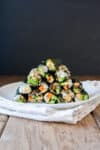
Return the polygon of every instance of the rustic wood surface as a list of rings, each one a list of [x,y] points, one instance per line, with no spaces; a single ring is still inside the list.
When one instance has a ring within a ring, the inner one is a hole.
[[[25,119],[23,119],[15,117],[11,117],[3,115],[0,115],[0,150],[81,150],[100,150],[100,106],[98,106],[94,111],[77,124],[76,125],[72,125],[61,123],[55,123],[41,122]],[[0,79],[0,86],[11,82],[18,81],[19,81],[25,78],[22,76],[1,76]],[[100,76],[85,76],[81,77],[78,77],[79,79],[84,80],[88,79],[89,80],[100,80]]]

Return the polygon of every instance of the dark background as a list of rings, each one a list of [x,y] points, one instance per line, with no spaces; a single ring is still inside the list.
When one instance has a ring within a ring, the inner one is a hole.
[[[93,75],[100,74],[100,14],[100,2],[95,0],[89,1],[90,0],[85,1],[67,0],[24,0],[1,0],[0,3],[0,34],[0,74],[27,74],[30,69],[40,63],[40,61],[48,57],[53,57],[62,59],[64,63],[68,65],[68,66],[72,71],[74,75],[79,74],[86,75],[84,74]]]

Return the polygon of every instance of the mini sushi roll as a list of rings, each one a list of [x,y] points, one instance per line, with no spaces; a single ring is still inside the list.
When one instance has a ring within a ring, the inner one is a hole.
[[[41,81],[41,76],[40,76],[37,68],[35,68],[31,70],[27,78],[27,83],[31,85],[32,86],[38,86]]]
[[[18,92],[21,94],[28,94],[32,92],[32,91],[31,87],[27,84],[25,84],[21,85],[18,89]]]
[[[67,91],[63,90],[61,92],[62,96],[66,96],[68,93],[73,99],[74,97],[74,93],[70,90]]]
[[[17,95],[22,95],[27,101],[28,98],[28,94],[32,92],[32,91],[31,87],[27,84],[22,84],[22,85],[18,87],[17,91]]]
[[[14,97],[14,101],[20,102],[24,102],[22,103],[26,102],[26,100],[23,95],[17,95]]]
[[[74,93],[70,90],[67,91],[67,92],[63,90],[61,93],[62,95],[62,99],[63,97],[64,102],[70,102],[74,101]]]
[[[33,93],[35,94],[29,94],[28,97],[28,102],[35,103],[41,103],[43,100],[43,95],[38,93]]]
[[[53,83],[50,87],[51,92],[57,95],[59,95],[61,91],[61,85],[60,87],[59,83],[55,82],[56,83]]]
[[[80,93],[76,94],[76,98],[79,100],[88,100],[89,98],[89,96],[87,92],[83,91]]]
[[[56,71],[56,66],[53,60],[51,59],[47,59],[46,62],[46,66],[47,66],[49,71]]]
[[[64,82],[67,78],[68,80],[68,76],[67,73],[60,70],[61,71],[57,71],[56,74],[56,80],[59,82]]]
[[[53,83],[54,82],[54,78],[53,75],[49,74],[46,74],[46,79],[48,83]]]
[[[44,96],[44,100],[46,103],[55,104],[60,102],[59,98],[52,93],[50,92],[46,93]]]
[[[43,65],[39,65],[38,67],[38,71],[41,76],[44,77],[45,77],[45,76],[48,71],[48,70],[47,66]]]
[[[28,76],[27,83],[30,85],[36,87],[34,86],[39,86],[39,85],[41,81],[41,77],[39,76]]]
[[[58,70],[60,70],[67,73],[68,77],[72,76],[71,75],[71,74],[67,66],[63,65],[59,65]]]
[[[66,81],[61,83],[61,87],[62,86],[64,90],[67,90],[73,86],[72,80],[70,79],[69,79]]]
[[[48,85],[44,82],[42,82],[38,88],[40,93],[44,93],[47,92],[48,88]]]

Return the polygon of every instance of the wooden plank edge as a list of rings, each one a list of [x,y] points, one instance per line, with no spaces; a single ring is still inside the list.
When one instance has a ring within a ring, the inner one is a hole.
[[[92,113],[92,115],[99,129],[100,129],[100,104]]]

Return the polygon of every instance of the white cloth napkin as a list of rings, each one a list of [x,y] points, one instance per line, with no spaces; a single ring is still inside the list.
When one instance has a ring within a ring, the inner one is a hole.
[[[15,93],[17,88],[21,83],[22,82],[19,82],[7,85],[0,88],[0,113],[3,114],[14,116],[31,119],[41,121],[52,121],[57,122],[74,123],[72,124],[76,123],[86,116],[89,113],[95,109],[100,103],[100,81],[84,81],[83,84],[83,86],[90,96],[90,99],[84,102],[75,102],[67,104],[38,104],[24,103],[20,103],[13,101],[13,97]]]

